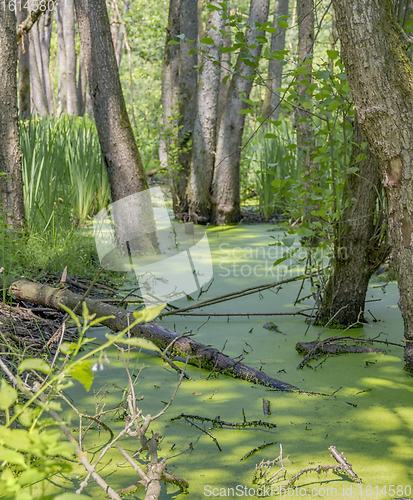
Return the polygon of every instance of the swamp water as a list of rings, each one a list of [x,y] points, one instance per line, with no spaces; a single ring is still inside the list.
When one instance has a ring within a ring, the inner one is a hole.
[[[208,317],[170,316],[157,322],[179,333],[199,330],[195,338],[200,342],[221,349],[232,358],[244,353],[243,363],[307,391],[331,394],[327,396],[280,392],[224,376],[208,378],[208,371],[189,366],[186,373],[195,381],[184,380],[173,403],[164,416],[151,425],[151,429],[162,434],[159,457],[168,456],[167,469],[189,482],[189,493],[185,497],[176,486],[162,484],[161,499],[198,499],[227,497],[246,498],[263,497],[263,490],[253,482],[254,467],[262,461],[274,460],[280,455],[280,444],[287,478],[266,489],[270,497],[349,498],[357,499],[413,497],[413,379],[403,368],[403,348],[378,344],[373,347],[385,348],[386,353],[348,354],[310,362],[313,368],[296,369],[302,359],[295,349],[296,342],[315,340],[321,329],[306,324],[303,316],[213,317],[199,329]],[[269,225],[208,229],[208,235],[214,266],[214,282],[201,299],[210,298],[257,285],[277,281],[277,270],[271,266],[277,257],[276,248],[267,246],[280,232],[269,232]],[[171,398],[178,380],[178,374],[152,353],[132,351],[129,366],[139,376],[135,388],[137,397],[145,396],[138,404],[145,414],[157,414]],[[355,337],[372,338],[383,332],[381,339],[399,343],[403,337],[403,325],[397,305],[398,298],[397,285],[392,283],[383,289],[372,283],[367,298],[381,300],[367,303],[369,325],[345,332]],[[107,353],[110,363],[97,371],[91,390],[87,392],[77,383],[68,393],[79,410],[90,415],[95,415],[95,405],[104,397],[105,409],[114,408],[122,398],[121,388],[127,388],[127,378],[121,359],[115,349]],[[278,292],[274,289],[193,311],[232,313],[296,311],[313,305],[312,299],[293,307],[301,282],[294,282],[283,286]],[[111,450],[96,469],[116,491],[140,480],[116,450]],[[310,472],[301,476],[289,491],[280,489],[302,468],[336,464],[328,449],[332,444],[346,456],[354,471],[363,481],[359,486],[344,474]],[[194,422],[215,436],[222,452],[210,437],[183,420],[170,421],[181,413],[236,422],[243,422],[243,410],[248,421],[260,420],[276,424],[276,428],[253,427],[245,429],[213,428],[210,423]],[[85,475],[79,465],[70,476],[52,477],[44,492],[76,491]],[[92,464],[110,437],[104,429],[88,431],[83,443]],[[106,496],[91,479],[84,493],[97,500]],[[121,440],[122,446],[132,454],[140,447],[137,440],[129,437]],[[74,414],[64,413],[74,434],[78,433],[79,423]],[[115,433],[124,427],[124,420],[106,421]],[[142,489],[126,496],[130,499],[145,498]],[[263,413],[263,399],[270,401],[270,416]],[[272,444],[241,461],[252,450],[268,443]],[[182,307],[193,303],[181,299],[173,304]],[[325,330],[323,338],[337,334],[338,330]],[[268,478],[282,466],[278,461],[272,468]],[[274,330],[263,328],[270,321],[278,325]],[[103,329],[88,336],[103,337]],[[83,431],[90,422],[83,419]],[[301,296],[309,295],[308,287]]]

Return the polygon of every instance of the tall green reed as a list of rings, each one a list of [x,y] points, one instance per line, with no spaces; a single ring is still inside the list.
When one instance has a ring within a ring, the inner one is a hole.
[[[276,213],[280,214],[286,211],[291,197],[289,189],[299,177],[299,169],[295,153],[295,145],[291,133],[285,124],[282,128],[268,127],[264,130],[260,130],[252,142],[252,149],[251,162],[253,174],[253,180],[258,197],[260,211],[266,221],[272,213]]]
[[[63,228],[69,228],[72,222],[83,224],[98,211],[110,202],[110,191],[105,168],[102,158],[96,130],[93,121],[87,117],[79,118],[64,116],[59,118],[39,118],[21,124],[20,131],[22,154],[25,210],[29,231],[46,229],[54,225]]]

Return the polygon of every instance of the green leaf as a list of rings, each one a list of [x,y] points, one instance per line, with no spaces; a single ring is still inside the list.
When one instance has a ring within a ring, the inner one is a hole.
[[[278,259],[274,262],[273,266],[276,266],[288,259],[288,256],[284,256]]]
[[[45,473],[37,468],[31,468],[27,470],[26,470],[18,477],[18,481],[17,481],[20,486],[27,486],[34,483],[43,480],[46,475]]]
[[[60,307],[64,309],[71,317],[73,321],[74,321],[78,328],[81,328],[81,325],[79,320],[75,313],[69,308],[63,304],[59,303]]]
[[[214,45],[214,40],[212,38],[206,37],[201,39],[201,43],[207,44],[210,45]]]
[[[278,20],[278,25],[283,29],[287,29],[288,27],[288,23],[286,21],[282,20]]]
[[[116,341],[116,335],[106,334],[106,338],[110,341],[114,340],[118,344],[122,344],[146,349],[159,351],[160,349],[152,342],[146,339],[138,337],[127,338],[123,338],[123,337]]]
[[[18,419],[21,424],[26,427],[30,427],[35,417],[39,412],[40,408],[27,408],[19,414]],[[18,404],[14,406],[14,413],[18,413],[23,409],[23,405],[18,405]]]
[[[108,319],[112,319],[116,317],[112,315],[110,316],[105,316],[97,318],[92,320],[88,325],[89,328],[98,324]]]
[[[77,345],[76,343],[63,342],[60,347],[60,351],[64,354],[67,355],[72,353],[76,349]]]
[[[316,233],[312,230],[306,227],[301,227],[297,230],[296,234],[301,237],[304,236],[314,236],[315,234]]]
[[[151,308],[146,308],[137,312],[134,312],[133,315],[137,321],[138,320],[140,324],[141,323],[149,322],[156,318],[163,310],[166,306],[166,304],[165,303],[158,306],[150,307]]]
[[[93,382],[94,377],[94,373],[92,369],[94,362],[89,360],[84,361],[75,365],[70,369],[69,374],[83,385],[87,391],[89,391]]]
[[[335,50],[328,50],[326,51],[329,58],[333,60],[337,58],[339,55],[339,51]]]
[[[18,368],[18,372],[20,375],[23,371],[28,370],[34,370],[42,372],[47,374],[51,372],[51,369],[49,365],[43,359],[35,358],[24,359],[19,365]]]
[[[0,395],[0,408],[1,410],[5,410],[9,408],[16,400],[18,395],[16,390],[3,379],[1,380]]]
[[[276,139],[279,137],[275,134],[271,133],[266,133],[265,136],[265,138],[272,139]]]
[[[25,458],[23,454],[13,450],[8,449],[2,446],[0,446],[0,462],[6,461],[7,462],[13,464],[20,465],[25,468],[27,468],[25,461]]]

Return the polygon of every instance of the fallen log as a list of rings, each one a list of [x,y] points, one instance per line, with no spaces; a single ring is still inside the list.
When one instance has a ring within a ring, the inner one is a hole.
[[[178,335],[174,332],[154,322],[150,322],[137,325],[129,330],[132,336],[140,337],[150,340],[159,348],[164,351],[170,345],[169,351],[173,356],[190,357],[189,363],[216,373],[223,373],[249,382],[283,391],[299,391],[297,387],[273,378],[260,371],[247,366],[227,356],[218,350],[195,341],[191,338]],[[17,300],[26,301],[46,307],[50,307],[66,313],[61,304],[73,310],[82,299],[82,296],[65,289],[58,289],[41,283],[24,280],[16,280],[11,283],[7,284],[8,290]],[[128,327],[134,320],[133,314],[125,310],[97,300],[86,298],[85,302],[90,313],[98,317],[113,316],[113,318],[103,320],[102,324],[108,327],[115,332],[121,331]],[[3,283],[0,276],[0,289]]]
[[[326,343],[315,341],[311,342],[298,342],[296,345],[296,349],[299,353],[304,354],[311,352],[313,354],[330,354],[355,353],[367,353],[376,352],[376,353],[383,352],[379,349],[373,348],[367,346],[355,345],[351,345],[330,343]]]

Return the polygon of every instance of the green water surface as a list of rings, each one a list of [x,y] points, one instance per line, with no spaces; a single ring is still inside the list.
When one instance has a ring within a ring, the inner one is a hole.
[[[163,485],[161,499],[247,498],[264,496],[252,482],[255,466],[262,461],[273,460],[279,456],[281,444],[286,479],[277,482],[266,491],[274,497],[349,498],[355,499],[413,497],[412,449],[413,405],[413,380],[403,368],[403,349],[384,345],[386,353],[351,354],[330,357],[323,363],[314,360],[309,368],[295,369],[303,358],[295,350],[296,342],[315,340],[321,328],[306,325],[303,316],[212,318],[199,329],[206,317],[169,316],[158,322],[180,334],[187,331],[197,332],[196,341],[217,347],[233,358],[244,353],[244,363],[301,389],[331,395],[327,396],[279,392],[224,376],[208,378],[208,371],[189,366],[187,372],[195,381],[184,381],[172,405],[164,416],[152,424],[151,429],[162,434],[159,457],[168,456],[167,469],[190,482],[189,492],[185,497],[176,486]],[[214,265],[214,281],[204,299],[276,280],[286,270],[271,267],[276,257],[276,247],[267,246],[277,234],[267,225],[227,228],[211,228],[208,233]],[[177,384],[178,374],[154,354],[133,351],[129,363],[136,373],[143,367],[136,386],[137,395],[145,397],[139,404],[145,414],[159,412],[170,398]],[[382,338],[399,344],[403,337],[403,325],[397,305],[398,297],[397,284],[390,284],[383,290],[373,283],[368,290],[368,299],[381,299],[367,304],[369,324],[349,332],[356,337],[374,337],[384,331]],[[87,393],[78,383],[68,393],[79,410],[93,415],[98,401],[104,396],[107,410],[119,403],[122,393],[113,386],[127,387],[127,379],[119,354],[114,350],[108,353],[110,363],[97,373],[91,390]],[[313,299],[293,307],[301,283],[286,284],[280,291],[271,290],[216,305],[197,312],[280,312],[312,307]],[[196,423],[217,438],[221,452],[211,438],[182,420],[171,422],[170,419],[182,413],[235,422],[243,422],[243,410],[247,420],[262,420],[276,424],[277,428],[215,429],[209,424]],[[290,478],[303,468],[336,463],[327,449],[333,445],[346,456],[354,471],[363,481],[361,485],[354,483],[344,474],[312,472],[302,476],[290,491],[282,490]],[[96,469],[114,489],[124,488],[140,479],[114,449]],[[78,465],[71,477],[51,477],[45,492],[75,491],[86,474]],[[102,428],[89,431],[83,443],[92,462],[110,437]],[[105,498],[105,494],[91,479],[85,493],[96,499]],[[121,445],[132,453],[140,447],[136,439],[124,438]],[[80,426],[76,416],[65,412],[75,436]],[[265,443],[275,443],[242,461],[242,456]],[[124,421],[107,421],[114,431],[121,431]],[[263,414],[263,398],[270,402],[271,415]],[[145,498],[142,489],[126,497],[132,499]],[[264,329],[267,322],[274,322],[279,330]],[[326,330],[322,336],[336,335],[338,330]],[[174,304],[183,307],[191,303],[181,299]],[[272,469],[273,474],[281,467],[278,462]],[[104,336],[98,331],[92,335]]]

